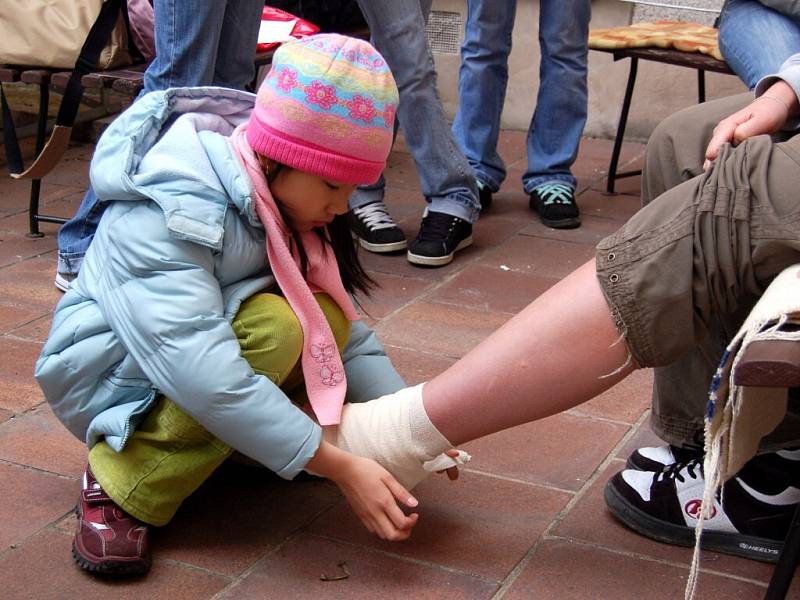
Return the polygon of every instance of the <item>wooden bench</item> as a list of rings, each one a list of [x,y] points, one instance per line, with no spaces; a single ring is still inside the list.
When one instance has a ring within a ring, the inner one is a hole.
[[[38,156],[44,146],[48,127],[48,113],[50,86],[51,78],[54,72],[46,69],[27,69],[5,66],[0,66],[0,83],[12,83],[19,82],[36,85],[39,89],[39,104],[38,108],[35,150]],[[62,223],[66,220],[59,217],[39,214],[39,201],[41,186],[41,179],[33,179],[31,183],[29,205],[29,231],[28,236],[35,237],[41,237],[38,224],[41,222]]]
[[[70,71],[0,65],[0,83],[14,83],[19,82],[38,86],[39,96],[37,114],[35,151],[37,156],[45,146],[48,129],[48,111],[51,91],[63,92],[71,75]],[[137,64],[121,69],[92,72],[82,77],[81,82],[85,89],[100,90],[102,98],[106,98],[106,91],[111,90],[134,99],[140,93],[144,85],[145,64]],[[41,179],[32,179],[31,183],[29,205],[29,231],[27,235],[31,237],[42,237],[39,227],[40,222],[63,224],[68,219],[39,213]],[[260,68],[271,63],[274,50],[255,53],[256,78]],[[109,114],[102,106],[95,111],[90,111],[82,116],[81,120],[88,120]],[[347,33],[366,40],[370,37],[367,29]]]
[[[617,171],[622,144],[626,127],[640,59],[697,70],[698,102],[703,103],[706,97],[705,84],[705,72],[712,72],[735,75],[721,56],[719,49],[717,24],[721,9],[702,6],[692,2],[683,2],[680,6],[642,0],[621,0],[632,7],[629,24],[610,28],[592,29],[589,34],[589,49],[610,54],[615,61],[630,59],[630,68],[608,171],[606,194],[614,194],[615,180],[640,174],[639,170],[624,172]],[[713,25],[707,24],[712,16],[716,17]]]
[[[705,72],[714,72],[735,75],[726,62],[708,55],[671,49],[653,47],[638,48],[609,49],[596,47],[591,50],[610,53],[615,61],[626,59],[630,60],[629,72],[611,157],[608,170],[606,193],[615,194],[615,180],[641,174],[641,170],[618,172],[618,164],[637,75],[639,59],[694,69],[697,71],[698,103],[705,102],[706,97],[705,84]]]

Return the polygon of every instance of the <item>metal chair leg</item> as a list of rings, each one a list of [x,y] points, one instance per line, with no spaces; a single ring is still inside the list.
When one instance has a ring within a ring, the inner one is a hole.
[[[39,223],[42,222],[61,224],[65,223],[67,219],[60,217],[50,215],[40,214],[39,210],[40,206],[41,179],[33,179],[31,182],[31,190],[29,204],[29,230],[28,237],[43,237],[44,234],[39,231]],[[47,130],[49,99],[49,82],[40,83],[40,97],[36,144],[36,156],[40,154],[45,144],[47,134]]]
[[[40,92],[39,97],[39,111],[37,127],[36,144],[36,155],[38,155],[44,147],[46,135],[48,115],[49,97],[49,82],[39,83]],[[41,186],[41,179],[33,179],[31,183],[29,205],[29,237],[41,237],[44,235],[39,231],[38,220],[38,215]]]
[[[698,81],[698,103],[704,103],[706,98],[705,87],[705,71],[702,69],[697,69]]]
[[[775,566],[764,600],[784,600],[791,584],[795,570],[800,560],[800,505],[796,510],[784,543],[783,549]]]
[[[623,140],[632,98],[638,67],[638,58],[631,56],[629,74],[621,112],[608,171],[607,182],[607,194],[614,194],[615,181],[618,177],[617,170]]]

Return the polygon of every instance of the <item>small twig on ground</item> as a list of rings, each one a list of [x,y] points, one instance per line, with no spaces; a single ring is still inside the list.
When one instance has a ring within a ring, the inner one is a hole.
[[[320,581],[334,581],[343,580],[349,578],[350,574],[347,568],[347,564],[344,560],[336,564],[341,570],[343,574],[332,576],[330,576],[323,573],[320,577]]]

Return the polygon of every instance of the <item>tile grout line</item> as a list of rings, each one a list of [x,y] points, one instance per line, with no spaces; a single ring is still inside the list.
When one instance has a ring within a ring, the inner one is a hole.
[[[576,494],[577,490],[571,490],[547,483],[530,481],[489,472],[478,469],[460,467],[460,470],[466,473],[474,474],[496,480],[522,485],[528,487],[568,494],[572,496]]]
[[[313,515],[305,522],[292,531],[281,541],[254,561],[251,565],[233,577],[227,576],[231,581],[222,589],[209,599],[212,600],[220,600],[229,592],[233,590],[255,571],[256,568],[270,557],[278,553],[289,543],[304,533],[303,529],[316,520],[326,512],[331,510],[334,506],[340,503],[342,499],[336,499]]]
[[[614,554],[681,569],[688,572],[691,567],[690,563],[679,562],[672,560],[655,557],[645,554],[612,547],[567,536],[550,535],[546,536],[548,541],[562,541],[588,548],[596,549]],[[768,584],[762,581],[706,567],[699,567],[702,573],[718,576],[766,588]]]
[[[467,261],[461,261],[461,266],[448,272],[445,276],[434,280],[429,280],[432,284],[429,289],[425,290],[405,303],[392,310],[379,319],[376,319],[376,323],[381,323],[389,320],[395,316],[402,310],[416,303],[421,300],[424,300],[440,288],[454,279],[464,271],[467,267],[472,265],[487,252],[489,248],[487,247],[476,253],[476,255]],[[385,275],[397,276],[403,279],[413,279],[420,280],[420,278],[390,272],[378,271],[374,269],[370,269],[371,271]]]
[[[0,458],[0,464],[16,467],[24,470],[33,471],[44,474],[53,476],[62,479],[75,482],[79,481],[79,477],[70,476],[29,465],[2,458]],[[13,419],[13,418],[5,422],[7,423]],[[17,414],[25,414],[23,413],[14,413]]]
[[[52,315],[52,311],[42,314],[26,322],[16,325],[8,331],[0,333],[0,338],[6,338],[11,340],[36,343],[44,346],[44,342],[31,338],[21,336],[15,333],[18,330],[28,326],[48,316]]]
[[[639,426],[640,424],[641,415],[634,423],[602,416],[600,415],[592,415],[580,412],[574,407],[559,414],[566,414],[575,418],[591,420],[592,421],[597,421],[608,424],[617,425],[621,425],[627,427]]]
[[[23,538],[10,544],[4,549],[0,549],[0,562],[4,561],[6,558],[16,551],[21,550],[23,545],[33,538],[48,530],[61,535],[70,535],[58,529],[57,525],[66,518],[75,514],[75,507],[73,507],[59,516]]]
[[[587,494],[589,489],[616,457],[620,448],[626,444],[644,420],[650,414],[647,408],[642,414],[635,424],[630,426],[629,430],[611,450],[606,457],[597,467],[584,484],[572,497],[554,518],[535,543],[512,569],[504,580],[500,588],[491,600],[501,600],[506,593],[531,561],[544,540],[550,537],[550,532],[561,523],[579,501]]]
[[[421,301],[423,302],[433,294],[461,274],[468,268],[476,264],[491,250],[496,248],[488,246],[478,252],[469,261],[462,261],[460,267],[451,271],[443,277],[432,281],[430,288],[418,294],[408,301],[392,310],[382,317],[374,320],[376,326],[389,321],[395,317],[403,310]],[[390,272],[378,271],[374,269],[369,270],[384,275],[394,276],[404,279],[411,279],[420,280],[420,278]],[[414,348],[393,344],[383,344],[403,350],[419,351]],[[430,300],[430,302],[449,306],[465,307],[458,304]],[[508,238],[512,239],[515,235],[521,235],[521,228]],[[451,358],[458,360],[462,356],[453,356],[447,355],[446,358]],[[501,311],[497,314],[510,315],[516,314]],[[442,353],[429,353],[439,357]]]
[[[176,559],[169,558],[159,559],[159,563],[175,566],[188,570],[197,572],[216,577],[232,580],[233,576],[229,575],[190,563]]]
[[[0,549],[0,561],[4,560],[10,555],[18,550],[31,539],[48,530],[61,534],[63,533],[58,528],[58,524],[66,518],[75,514],[76,506],[73,506],[65,512],[59,515],[53,519],[23,538],[15,541],[7,546],[5,549]],[[0,464],[8,465],[28,471],[33,471],[69,481],[77,481],[75,478],[37,468],[32,466],[18,463],[4,459],[0,459]]]
[[[336,543],[356,548],[411,564],[422,566],[436,570],[440,570],[457,575],[465,576],[485,582],[499,585],[501,581],[473,572],[442,564],[415,558],[368,546],[358,543],[323,534],[307,533],[311,537],[315,537]]]
[[[22,264],[30,260],[34,260],[40,258],[45,258],[49,254],[56,252],[58,250],[54,249],[43,251],[38,254],[36,254],[29,256],[16,255],[18,259],[8,263],[0,264],[0,270],[9,269]]]
[[[7,408],[1,408],[10,413],[9,419],[0,423],[0,428],[1,428],[11,423],[20,417],[27,416],[31,414],[42,406],[48,404],[44,399],[36,404],[17,412],[13,409]],[[9,461],[5,461],[5,459],[0,458],[0,462],[9,462],[9,464],[19,464]],[[20,465],[24,467],[28,465]],[[42,471],[46,473],[50,471]]]

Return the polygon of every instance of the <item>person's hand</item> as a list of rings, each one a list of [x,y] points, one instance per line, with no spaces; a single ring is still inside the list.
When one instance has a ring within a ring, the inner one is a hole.
[[[761,96],[742,109],[718,123],[705,153],[704,171],[709,168],[711,161],[716,159],[722,146],[727,143],[735,145],[751,137],[758,135],[775,133],[783,127],[789,117],[797,113],[798,105],[798,99],[793,89],[785,81],[779,81],[773,85]]]
[[[418,513],[407,515],[400,508],[399,503],[411,508],[418,506],[418,501],[385,469],[371,459],[350,455],[352,459],[349,465],[343,468],[334,480],[344,494],[353,510],[368,530],[384,540],[396,541],[408,539],[414,526],[418,520]]]
[[[306,470],[330,479],[335,482],[344,494],[353,510],[368,530],[384,540],[404,540],[409,538],[412,530],[418,519],[418,513],[407,515],[401,510],[399,503],[411,508],[418,506],[418,501],[385,469],[373,460],[357,456],[340,449],[328,442],[323,441],[314,457],[306,464]]]

